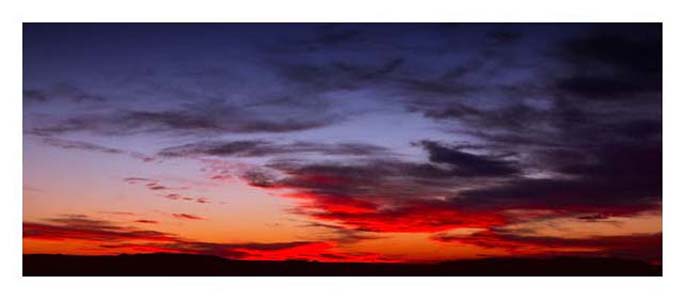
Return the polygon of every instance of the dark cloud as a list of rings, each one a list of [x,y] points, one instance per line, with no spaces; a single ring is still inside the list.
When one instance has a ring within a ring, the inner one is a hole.
[[[362,31],[355,29],[341,29],[334,26],[326,26],[322,27],[317,36],[312,42],[323,46],[334,46],[343,43],[351,41],[358,37],[362,34]]]
[[[163,242],[177,240],[174,235],[156,231],[144,230],[116,225],[108,221],[102,220],[92,219],[84,215],[67,215],[46,220],[50,223],[23,222],[23,234],[24,238],[48,240],[61,240],[70,239],[96,241],[108,242],[115,241],[132,241]]]
[[[25,103],[36,102],[46,102],[48,99],[48,97],[45,92],[44,92],[40,90],[24,90],[23,93],[23,98]]]
[[[206,218],[199,216],[194,215],[185,213],[173,213],[172,215],[173,217],[178,219],[193,220],[205,220]]]
[[[115,215],[126,216],[135,216],[136,214],[137,213],[126,211],[100,211],[99,213]]]
[[[161,190],[166,190],[168,189],[166,186],[160,185],[159,184],[154,182],[149,182],[151,183],[147,183],[146,186],[148,189],[156,191]]]
[[[392,58],[381,64],[374,62],[361,62],[333,61],[318,64],[306,63],[278,62],[274,63],[276,73],[293,86],[294,90],[294,94],[305,95],[309,97],[318,98],[324,94],[339,91],[364,90],[371,87],[376,88],[398,82],[393,76],[404,63],[405,60],[401,58]]]
[[[354,78],[360,80],[367,80],[379,78],[392,73],[398,69],[404,63],[404,59],[400,58],[396,58],[391,60],[380,66],[378,68],[355,65],[349,63],[341,62],[334,63],[334,66],[345,73],[350,74]]]
[[[158,224],[159,222],[155,220],[143,219],[140,219],[133,221],[137,223],[148,224]]]
[[[654,140],[660,137],[662,133],[662,124],[661,120],[639,119],[628,121],[618,125],[617,132],[623,135],[628,138],[638,140]]]
[[[517,41],[521,39],[523,33],[514,31],[502,30],[495,30],[487,34],[488,38],[492,40],[492,42],[499,45],[512,43]]]
[[[602,63],[612,65],[625,71],[651,73],[660,73],[662,69],[662,25],[658,23],[651,24],[621,24],[602,26],[595,26],[589,34],[585,34],[580,37],[571,39],[563,44],[563,52],[568,55],[567,59],[572,60],[576,63]]]
[[[609,216],[604,214],[593,214],[589,215],[585,215],[577,217],[577,219],[586,221],[590,222],[594,222],[602,220],[605,220],[609,218]]]
[[[134,227],[124,227],[116,225],[108,221],[92,219],[84,215],[65,215],[60,217],[49,219],[47,223],[23,222],[23,235],[27,239],[57,241],[66,240],[79,240],[100,243],[99,247],[110,249],[133,250],[139,252],[170,252],[211,255],[216,255],[228,258],[241,259],[293,259],[297,258],[308,259],[317,259],[319,255],[327,253],[332,255],[339,254],[331,250],[333,245],[325,242],[313,241],[298,241],[267,243],[215,243],[195,241],[182,238],[175,235],[162,232],[138,229]],[[156,224],[156,221],[141,219],[133,222],[148,224]],[[341,253],[341,260],[349,258],[347,254]]]
[[[271,188],[285,188],[296,189],[310,193],[335,196],[357,197],[377,197],[382,198],[386,195],[394,195],[398,200],[417,197],[427,197],[431,195],[420,196],[428,190],[440,189],[440,181],[454,176],[450,170],[446,170],[427,164],[418,164],[389,160],[373,160],[352,164],[330,163],[314,163],[302,165],[284,162],[270,165],[270,167],[277,170],[286,176],[256,171],[248,172],[248,176],[244,177],[253,185]],[[414,180],[425,180],[425,183],[432,183],[423,188],[420,183]]]
[[[462,189],[452,200],[460,209],[490,211],[511,208],[554,209],[591,212],[598,211],[609,214],[629,214],[659,206],[661,202],[662,163],[661,132],[661,34],[659,25],[640,26],[634,35],[631,30],[634,26],[598,26],[592,31],[566,38],[555,46],[553,69],[563,66],[562,76],[537,77],[538,82],[524,82],[519,90],[510,90],[497,85],[491,86],[504,101],[485,106],[477,102],[461,101],[411,101],[411,110],[421,112],[427,117],[443,122],[449,131],[478,138],[481,149],[499,152],[511,151],[519,154],[512,157],[522,172],[544,174],[536,177],[499,176],[501,180],[472,188]],[[463,159],[462,152],[453,152],[438,148],[444,162]],[[477,166],[489,166],[488,162],[478,161]],[[526,99],[544,99],[539,101],[522,101]]]
[[[45,138],[44,142],[49,145],[65,149],[74,149],[90,151],[105,153],[116,154],[121,154],[125,152],[123,150],[107,147],[85,142],[65,140],[63,139],[49,138]]]
[[[362,253],[346,253],[337,251],[332,243],[317,241],[297,241],[266,243],[216,243],[179,240],[172,243],[151,243],[135,244],[129,243],[103,244],[99,247],[110,249],[132,249],[144,252],[166,252],[211,255],[234,259],[259,260],[278,260],[295,259],[325,261],[372,261],[387,260],[378,254]]]
[[[108,147],[86,142],[69,140],[50,137],[42,139],[44,143],[51,146],[69,150],[79,150],[103,153],[110,154],[119,154],[128,155],[133,158],[145,162],[151,162],[155,160],[153,157],[137,152]]]
[[[125,183],[132,184],[142,184],[146,188],[151,191],[156,192],[157,196],[170,200],[177,200],[190,201],[202,204],[207,204],[212,202],[205,197],[194,197],[178,191],[188,189],[185,187],[172,187],[161,184],[158,180],[148,178],[136,177],[127,177],[123,179]]]
[[[543,254],[554,255],[559,255],[567,253],[572,253],[576,255],[597,255],[638,259],[656,262],[661,261],[662,253],[662,234],[638,234],[614,236],[601,236],[582,238],[572,238],[541,236],[526,236],[513,234],[506,231],[496,230],[485,230],[469,235],[453,235],[445,233],[434,235],[433,239],[440,242],[469,244],[487,248],[496,248],[503,249],[512,254],[521,255],[535,255],[539,256]]]
[[[38,102],[59,101],[65,101],[78,103],[85,102],[103,102],[108,100],[103,96],[87,92],[80,88],[68,83],[62,82],[54,85],[48,88],[42,89],[25,89],[23,92],[24,103],[29,104]]]
[[[661,24],[642,24],[644,25],[607,26],[601,27],[586,35],[571,39],[562,45],[562,59],[568,62],[573,70],[571,76],[564,77],[558,81],[557,86],[561,91],[587,99],[603,99],[621,101],[625,101],[629,98],[646,93],[660,93],[662,83],[662,47]]]
[[[196,134],[251,133],[280,133],[307,130],[327,126],[338,120],[331,116],[312,116],[306,117],[301,114],[273,116],[247,112],[242,109],[228,105],[217,105],[209,103],[205,105],[195,105],[177,110],[148,111],[138,110],[121,110],[104,113],[87,113],[55,122],[53,124],[30,129],[30,132],[38,135],[47,136],[72,132],[90,132],[105,135],[122,135],[162,133],[185,135]]]
[[[131,184],[142,184],[148,189],[153,191],[157,191],[175,189],[164,185],[160,184],[158,180],[146,178],[138,177],[127,177],[123,179],[126,183]]]
[[[635,188],[607,181],[597,182],[590,180],[534,179],[519,179],[496,187],[470,190],[461,193],[452,200],[463,209],[471,210],[490,209],[545,209],[595,211],[605,211],[609,213],[623,214],[655,208],[660,202],[659,198],[652,191],[639,187]]]
[[[462,176],[508,176],[517,174],[521,171],[516,168],[512,162],[502,160],[501,158],[477,155],[464,152],[457,149],[449,148],[432,141],[422,141],[421,144],[429,154],[429,160],[434,163],[439,163],[451,165],[456,173]]]
[[[366,144],[354,143],[348,143],[326,144],[307,142],[295,142],[287,144],[276,144],[271,142],[260,140],[246,140],[242,141],[216,142],[205,142],[188,144],[174,147],[166,148],[161,151],[157,154],[164,157],[179,157],[203,155],[216,156],[233,156],[237,157],[268,156],[284,154],[299,154],[314,153],[326,155],[342,155],[365,156],[388,154],[387,150],[384,147]]]
[[[305,225],[306,227],[317,228],[323,229],[332,233],[333,237],[324,237],[328,240],[336,242],[338,244],[349,244],[356,243],[361,241],[378,239],[382,237],[371,235],[367,232],[353,229],[343,226],[339,225],[335,225],[318,222],[310,222]]]
[[[249,170],[241,174],[240,178],[242,179],[250,185],[255,187],[266,188],[272,187],[276,186],[278,180],[276,176],[267,170],[253,169],[254,170]]]
[[[620,101],[625,99],[624,97],[633,95],[643,91],[646,87],[638,85],[634,80],[626,80],[609,78],[596,76],[577,76],[579,77],[565,78],[557,82],[557,88],[565,92],[589,99],[594,99],[598,98],[616,100]],[[659,87],[652,87],[656,89]]]
[[[154,182],[158,181],[153,179],[141,177],[125,177],[123,180],[128,183],[131,184],[135,184],[143,182]]]
[[[500,185],[463,191],[453,200],[466,208],[490,207],[509,208],[520,207],[566,209],[571,208],[623,212],[653,208],[661,203],[662,170],[661,163],[661,147],[657,145],[613,145],[611,146],[591,146],[584,149],[586,155],[570,160],[555,158],[547,162],[552,166],[558,166],[556,170],[567,176],[541,179],[525,178],[514,179]]]

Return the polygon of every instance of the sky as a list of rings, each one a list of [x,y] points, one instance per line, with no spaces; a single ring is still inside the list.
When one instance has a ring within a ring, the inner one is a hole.
[[[658,24],[50,24],[23,24],[23,253],[54,253],[91,255],[164,252],[215,255],[231,259],[373,262],[426,262],[497,257],[605,256],[661,263],[662,109],[662,27]]]

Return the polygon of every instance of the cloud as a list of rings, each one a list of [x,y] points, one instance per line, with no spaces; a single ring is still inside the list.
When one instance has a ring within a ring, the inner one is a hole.
[[[135,216],[136,214],[137,213],[126,211],[101,211],[98,213],[106,214],[124,216]]]
[[[516,178],[495,186],[478,188],[462,191],[453,201],[466,209],[523,208],[539,208],[588,210],[611,213],[629,213],[653,208],[660,205],[662,180],[661,149],[659,145],[647,144],[645,145],[609,145],[605,147],[589,147],[585,153],[588,157],[581,156],[570,162],[565,159],[558,160],[554,158],[547,163],[551,166],[557,166],[557,171],[567,176],[563,177],[534,179],[536,178]]]
[[[323,223],[319,222],[309,222],[303,226],[308,227],[322,229],[331,233],[325,236],[325,239],[332,241],[339,245],[344,244],[353,244],[361,241],[378,239],[383,238],[379,236],[371,235],[367,232],[353,229],[343,226]]]
[[[141,177],[125,177],[123,180],[128,183],[130,184],[134,184],[140,182],[148,182],[155,181],[157,180]]]
[[[160,222],[153,220],[143,219],[140,219],[133,221],[137,223],[148,224],[157,224]]]
[[[132,184],[137,184],[141,183],[142,184],[148,189],[153,191],[168,190],[173,189],[175,188],[168,187],[161,184],[160,184],[158,180],[140,177],[126,177],[123,179],[125,183]]]
[[[23,222],[23,234],[24,238],[43,240],[66,240],[70,239],[107,242],[116,241],[166,242],[177,240],[174,235],[156,231],[144,230],[116,225],[108,221],[102,220],[92,219],[84,215],[67,215],[57,218],[47,219],[49,223]]]
[[[116,154],[121,154],[125,152],[119,149],[111,148],[90,143],[77,141],[66,140],[62,139],[50,138],[45,138],[44,141],[46,144],[64,149],[74,149],[105,153]]]
[[[215,255],[232,259],[265,260],[278,260],[297,259],[327,261],[383,261],[388,259],[379,254],[353,252],[349,253],[342,252],[336,248],[336,244],[328,241],[294,241],[274,242],[216,243],[191,240],[167,233],[120,226],[104,220],[92,219],[85,215],[64,215],[59,217],[48,219],[46,223],[32,222],[24,222],[24,239],[51,241],[67,241],[72,240],[88,242],[85,250],[93,251],[94,248],[101,248],[107,252],[120,253],[127,253],[132,252],[143,253],[167,252],[210,255]],[[141,219],[133,222],[147,224],[154,224],[152,220]]]
[[[291,212],[309,216],[316,219],[341,224],[350,229],[369,231],[408,232],[433,232],[453,228],[473,226],[485,226],[502,223],[502,218],[494,213],[478,213],[462,212],[457,205],[445,201],[446,197],[452,194],[461,177],[450,176],[450,170],[440,176],[426,177],[428,173],[435,172],[423,170],[417,165],[387,161],[380,161],[354,166],[331,164],[315,164],[302,166],[282,165],[271,166],[288,175],[283,178],[275,178],[270,175],[257,172],[250,173],[249,177],[243,177],[250,183],[261,188],[283,190],[283,196],[298,199],[298,206]]]
[[[577,219],[586,221],[590,222],[594,222],[608,219],[609,217],[608,215],[602,214],[593,214],[591,215],[586,215],[577,217]]]
[[[363,156],[389,154],[384,147],[366,144],[354,143],[348,143],[326,144],[307,142],[295,142],[288,144],[276,144],[271,142],[260,140],[244,140],[242,141],[218,142],[205,142],[188,144],[174,147],[166,148],[160,151],[158,155],[165,157],[179,157],[205,155],[208,156],[224,156],[247,157],[269,156],[285,154],[300,154],[315,153],[325,155],[340,155]]]
[[[482,156],[468,153],[455,149],[449,148],[432,141],[422,141],[421,144],[429,154],[429,160],[434,163],[441,163],[451,165],[455,173],[464,176],[508,176],[517,174],[521,171],[516,168],[512,162],[506,161],[496,157]]]
[[[490,32],[486,35],[492,40],[492,42],[498,45],[508,44],[516,42],[521,39],[523,34],[519,32],[504,30],[497,30]]]
[[[588,34],[567,41],[560,50],[562,59],[570,63],[574,69],[573,74],[559,80],[556,87],[562,91],[584,98],[617,101],[625,101],[629,98],[645,93],[660,93],[662,83],[662,61],[661,24],[643,24],[639,26],[634,25],[620,26],[610,26],[600,27]],[[603,71],[595,72],[592,76],[583,70],[589,68],[595,68]]]
[[[546,164],[561,175],[548,178],[525,177],[515,165],[498,156],[471,154],[433,142],[425,141],[420,143],[429,154],[429,163],[413,163],[398,161],[359,160],[356,164],[273,162],[267,171],[253,170],[245,173],[242,178],[255,187],[284,191],[282,195],[300,200],[293,213],[306,215],[318,220],[336,223],[350,229],[369,231],[408,232],[435,232],[454,228],[477,227],[485,228],[512,222],[506,212],[511,209],[550,210],[562,213],[599,213],[611,215],[626,215],[657,208],[660,204],[661,168],[660,163],[661,149],[652,145],[624,147],[620,155],[613,147],[595,147],[575,159],[561,159],[553,155]]]
[[[446,243],[456,243],[474,245],[487,248],[496,248],[505,250],[511,254],[520,255],[562,255],[566,253],[577,255],[601,255],[653,261],[657,262],[661,261],[662,233],[650,234],[638,234],[614,236],[602,236],[582,238],[572,238],[541,236],[525,236],[497,230],[485,230],[468,235],[437,234],[432,237],[435,241]]]
[[[127,177],[123,179],[125,183],[132,184],[141,184],[147,189],[156,193],[157,196],[170,200],[176,200],[191,201],[202,204],[207,204],[212,202],[205,197],[199,196],[196,197],[183,193],[177,191],[181,190],[186,190],[186,187],[172,187],[161,184],[158,180],[154,179],[139,177]]]
[[[324,200],[317,198],[315,206],[320,211],[308,211],[308,206],[300,206],[300,213],[311,216],[316,219],[333,222],[337,222],[355,230],[375,232],[437,232],[459,228],[486,227],[504,224],[504,218],[496,213],[481,212],[477,213],[463,212],[450,205],[439,202],[422,202],[404,203],[393,208],[372,207],[366,207],[360,204],[356,205],[349,200],[339,202],[335,202],[330,199]]]
[[[338,26],[322,26],[319,31],[318,34],[312,42],[312,43],[316,45],[331,46],[339,45],[339,44],[352,41],[364,33],[360,30],[354,29],[342,29]]]
[[[317,105],[282,103],[277,106],[281,109],[275,114],[273,108],[265,107],[253,107],[246,105],[237,105],[221,99],[211,99],[203,101],[199,100],[193,103],[173,102],[163,108],[152,110],[119,108],[115,106],[107,107],[96,110],[87,110],[51,120],[44,120],[26,131],[37,135],[46,136],[53,136],[73,132],[87,132],[102,135],[134,135],[143,134],[200,135],[204,136],[231,133],[282,133],[307,130],[326,126],[338,122],[340,118],[325,111],[321,111],[317,114],[312,114],[312,110],[318,109]]]
[[[496,212],[469,212],[449,200],[459,188],[464,189],[472,185],[507,178],[517,178],[519,171],[515,165],[496,156],[472,154],[431,141],[424,141],[419,143],[428,154],[428,162],[407,162],[399,160],[358,160],[354,163],[326,162],[322,163],[283,161],[274,161],[265,168],[249,170],[241,178],[256,187],[283,191],[283,196],[298,199],[298,204],[292,212],[309,216],[318,220],[337,223],[349,229],[367,231],[410,232],[433,232],[454,228],[473,226],[486,226],[503,223],[503,218]]]
[[[48,87],[50,88],[34,89],[27,89],[23,90],[23,99],[25,104],[43,103],[51,101],[65,101],[78,103],[87,102],[103,102],[107,101],[107,98],[101,95],[87,92],[80,88],[71,84],[65,82],[61,82]]]
[[[173,213],[172,215],[174,218],[188,220],[206,220],[206,218],[199,216],[194,215],[185,213]]]
[[[316,99],[325,99],[323,95],[338,91],[346,91],[363,90],[367,88],[377,88],[395,84],[399,81],[392,76],[403,66],[405,59],[396,57],[388,59],[382,63],[375,62],[345,61],[329,61],[317,64],[308,63],[295,63],[288,61],[273,61],[275,73],[288,82],[293,94],[299,94]]]
[[[119,154],[128,155],[133,158],[145,162],[150,162],[155,160],[155,158],[146,155],[138,152],[125,150],[103,146],[91,143],[80,141],[76,141],[51,137],[45,137],[42,141],[46,144],[51,146],[68,150],[74,149],[75,150],[79,150],[95,152],[109,154]]]
[[[213,255],[231,259],[256,260],[291,260],[296,259],[305,260],[328,261],[388,261],[389,259],[378,254],[368,253],[347,253],[338,251],[333,243],[314,241],[299,241],[264,243],[215,243],[191,241],[179,241],[172,243],[157,243],[135,244],[128,243],[110,244],[104,244],[100,246],[107,249],[124,250],[132,249],[141,252],[169,252],[208,255]]]

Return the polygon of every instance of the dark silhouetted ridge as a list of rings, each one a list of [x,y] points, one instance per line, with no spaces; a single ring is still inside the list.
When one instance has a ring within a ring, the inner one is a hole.
[[[103,256],[84,256],[41,254],[23,255],[23,276],[662,276],[662,267],[639,261],[610,258],[564,257],[538,259],[530,258],[493,258],[474,260],[467,260],[428,264],[390,263],[328,263],[308,261],[262,261],[230,260],[214,256],[181,254],[146,254]]]

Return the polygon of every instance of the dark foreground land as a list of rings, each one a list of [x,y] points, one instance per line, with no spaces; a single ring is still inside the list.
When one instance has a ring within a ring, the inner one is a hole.
[[[230,260],[214,256],[175,254],[150,254],[103,256],[83,256],[34,254],[23,256],[23,276],[30,276],[661,276],[663,268],[639,261],[605,258],[564,257],[543,259],[531,259],[527,258],[466,260],[433,264],[361,263],[326,263],[306,261],[252,261]]]

